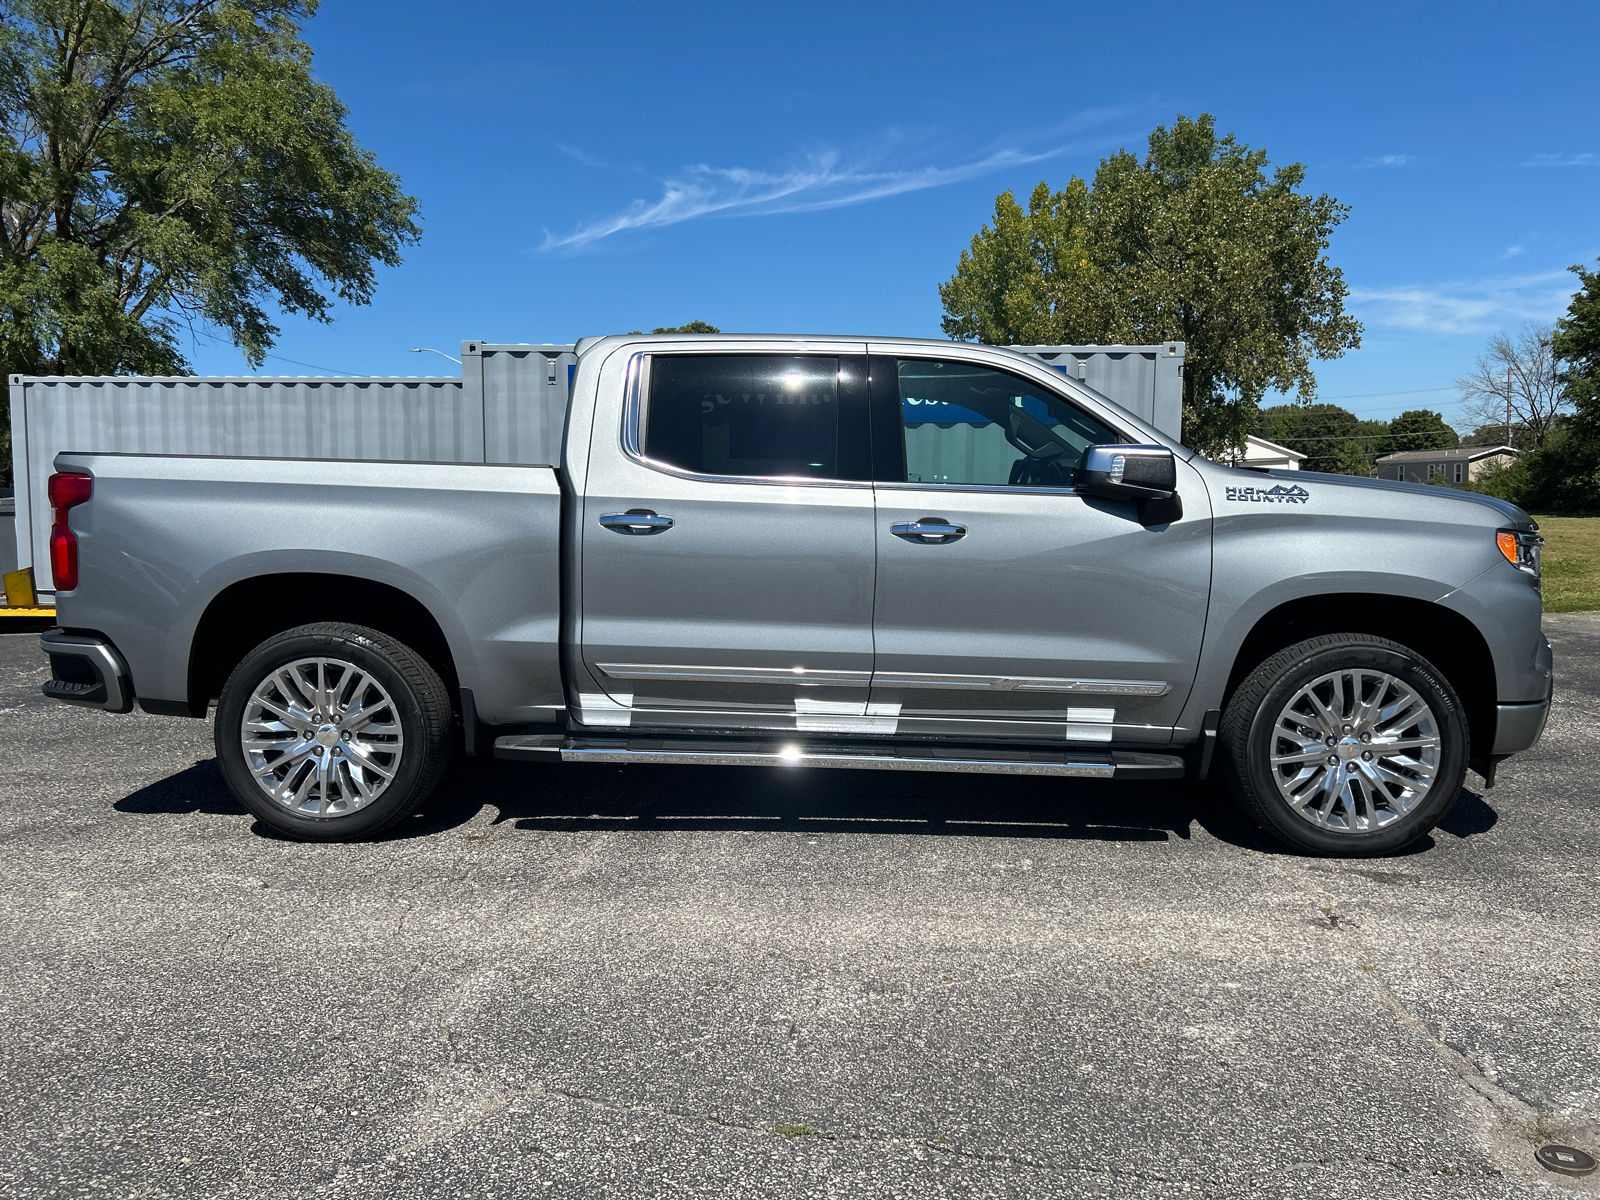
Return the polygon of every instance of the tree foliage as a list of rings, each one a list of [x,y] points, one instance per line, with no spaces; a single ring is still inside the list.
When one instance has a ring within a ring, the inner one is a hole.
[[[1143,162],[1125,150],[1101,161],[1091,186],[1074,176],[1059,193],[1041,181],[1023,210],[1009,191],[997,197],[993,223],[983,227],[960,258],[955,274],[940,287],[946,336],[995,344],[1187,342],[1184,387],[1185,441],[1217,454],[1240,445],[1253,424],[1258,402],[1269,390],[1294,391],[1307,403],[1315,396],[1312,360],[1336,357],[1359,344],[1360,324],[1344,312],[1345,281],[1326,256],[1331,233],[1348,213],[1332,196],[1303,194],[1304,166],[1290,163],[1267,175],[1267,154],[1216,133],[1212,116],[1205,114],[1153,130]]]
[[[8,373],[183,373],[188,367],[178,341],[184,322],[220,329],[258,366],[278,333],[267,306],[327,322],[334,302],[368,303],[376,286],[376,264],[394,265],[419,234],[415,202],[345,128],[347,111],[331,88],[312,77],[310,49],[299,39],[299,23],[313,15],[317,0],[0,0],[0,362]]]
[[[1550,349],[1557,361],[1557,377],[1575,411],[1569,421],[1560,422],[1537,449],[1524,455],[1512,466],[1496,473],[1474,487],[1504,497],[1532,511],[1600,513],[1600,272],[1573,266],[1582,286],[1573,296],[1565,316],[1559,320],[1549,338]]]
[[[658,327],[651,330],[652,335],[677,334],[717,334],[721,332],[720,328],[701,320],[693,320],[683,325],[672,327]]]
[[[1270,407],[1260,411],[1255,432],[1266,439],[1306,455],[1300,469],[1336,473],[1365,473],[1366,456],[1361,448],[1363,435],[1360,421],[1350,412],[1335,404],[1291,404]],[[1352,446],[1360,457],[1359,470],[1348,469],[1356,462],[1348,448]]]
[[[1581,436],[1600,438],[1600,271],[1591,271],[1576,265],[1570,268],[1580,279],[1582,286],[1572,299],[1566,316],[1558,320],[1550,339],[1553,351],[1562,363],[1560,378],[1576,411],[1575,429]]]
[[[1461,445],[1482,446],[1495,446],[1506,444],[1520,451],[1528,451],[1536,448],[1532,437],[1526,427],[1514,421],[1511,428],[1511,440],[1507,444],[1506,435],[1506,427],[1503,421],[1479,425],[1461,439]],[[1546,433],[1547,438],[1564,428],[1568,422],[1561,420],[1556,423],[1554,430]]]
[[[1403,452],[1452,448],[1459,445],[1460,439],[1456,430],[1445,421],[1441,413],[1429,410],[1408,410],[1389,421],[1387,433],[1381,444],[1379,455]]]

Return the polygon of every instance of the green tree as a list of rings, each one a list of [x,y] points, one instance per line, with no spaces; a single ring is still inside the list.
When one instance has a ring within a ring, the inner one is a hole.
[[[185,373],[179,333],[196,324],[224,331],[256,366],[279,334],[267,307],[328,322],[335,301],[366,304],[375,290],[377,264],[396,265],[401,247],[417,240],[416,203],[345,128],[347,111],[331,88],[312,77],[310,49],[299,39],[299,23],[314,14],[318,0],[0,0],[0,363],[8,373]]]
[[[1558,320],[1550,341],[1553,351],[1563,365],[1559,375],[1567,390],[1567,397],[1576,409],[1575,431],[1584,437],[1600,438],[1600,271],[1591,271],[1577,265],[1570,268],[1580,279],[1582,286],[1572,299],[1566,316]]]
[[[1461,439],[1461,445],[1486,446],[1496,446],[1506,444],[1506,428],[1503,422],[1478,425],[1472,432]],[[1517,450],[1531,450],[1536,448],[1534,437],[1525,425],[1513,420],[1510,445]],[[1557,420],[1550,431],[1546,432],[1547,437],[1565,427],[1565,420]]]
[[[1291,404],[1270,407],[1259,412],[1253,433],[1308,456],[1301,464],[1301,469],[1333,473],[1367,473],[1368,461],[1364,450],[1361,463],[1353,467],[1346,446],[1362,447],[1362,423],[1349,411],[1335,404]]]
[[[1185,342],[1184,413],[1186,442],[1216,454],[1241,445],[1262,396],[1271,390],[1294,391],[1306,402],[1315,396],[1312,360],[1335,357],[1359,344],[1360,324],[1344,312],[1345,283],[1326,257],[1329,238],[1348,210],[1330,196],[1303,194],[1304,166],[1290,163],[1267,175],[1267,155],[1217,133],[1209,113],[1152,131],[1144,161],[1124,150],[1100,162],[1092,187],[1075,177],[1058,193],[1039,183],[1024,211],[1009,191],[996,198],[994,224],[983,226],[940,291],[946,336],[995,344]]]
[[[1372,457],[1368,448],[1362,441],[1350,440],[1341,444],[1336,453],[1333,473],[1360,476],[1370,476]]]
[[[650,331],[652,335],[675,334],[716,334],[722,332],[720,328],[700,320],[694,320],[683,325],[672,327],[656,327]],[[632,330],[627,336],[639,336],[643,335],[643,330]]]
[[[1551,350],[1560,363],[1559,379],[1576,411],[1570,420],[1547,436],[1542,446],[1520,457],[1516,463],[1474,485],[1475,489],[1498,495],[1533,511],[1600,513],[1600,272],[1573,266],[1582,284],[1550,337]]]
[[[651,333],[655,335],[672,334],[717,334],[722,332],[719,328],[707,322],[699,320],[695,320],[682,325],[674,327],[659,327],[652,329]]]
[[[1544,445],[1525,454],[1508,467],[1494,471],[1469,485],[1472,490],[1498,496],[1533,512],[1600,513],[1600,439],[1584,436],[1576,429],[1568,428],[1549,435]]]
[[[1440,413],[1428,410],[1408,410],[1390,421],[1388,434],[1379,451],[1380,455],[1399,452],[1451,448],[1459,445],[1460,439],[1455,429],[1446,423]]]

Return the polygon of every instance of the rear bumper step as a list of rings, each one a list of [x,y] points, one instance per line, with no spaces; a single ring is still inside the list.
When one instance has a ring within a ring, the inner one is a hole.
[[[507,760],[732,766],[809,767],[1031,775],[1100,779],[1131,778],[1150,780],[1179,779],[1185,775],[1185,762],[1180,756],[1127,751],[1087,752],[1074,749],[984,748],[926,745],[895,746],[853,743],[650,738],[615,738],[544,734],[516,734],[496,738],[493,756]]]
[[[134,697],[127,670],[120,656],[110,643],[98,637],[71,635],[54,628],[40,635],[41,648],[51,661],[52,678],[41,686],[43,695],[63,702],[125,713],[131,710]]]

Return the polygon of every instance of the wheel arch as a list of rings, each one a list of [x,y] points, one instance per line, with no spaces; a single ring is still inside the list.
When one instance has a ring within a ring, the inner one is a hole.
[[[1398,642],[1417,652],[1441,671],[1461,701],[1468,725],[1471,748],[1469,756],[1475,767],[1485,764],[1494,742],[1497,719],[1495,664],[1486,638],[1466,616],[1441,604],[1412,597],[1367,593],[1335,593],[1300,597],[1286,601],[1260,616],[1236,651],[1222,700],[1224,708],[1242,681],[1254,668],[1277,651],[1313,636],[1338,633],[1368,634]]]
[[[419,599],[394,585],[360,577],[314,572],[280,572],[239,579],[212,596],[196,625],[188,656],[187,698],[190,714],[203,717],[209,702],[217,697],[229,674],[252,648],[273,635],[306,624],[336,620],[382,631],[411,647],[441,675],[455,704],[459,703],[459,678],[454,653],[439,621]]]

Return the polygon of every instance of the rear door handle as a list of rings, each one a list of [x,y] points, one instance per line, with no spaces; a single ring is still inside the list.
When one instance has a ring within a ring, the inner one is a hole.
[[[940,517],[924,517],[914,522],[893,524],[890,528],[891,533],[905,540],[923,544],[944,544],[963,538],[966,533],[966,526],[951,523]]]
[[[648,509],[633,509],[625,513],[615,514],[607,514],[600,516],[599,523],[604,527],[619,533],[631,535],[645,535],[659,533],[674,526],[674,519],[669,516],[661,516]]]

